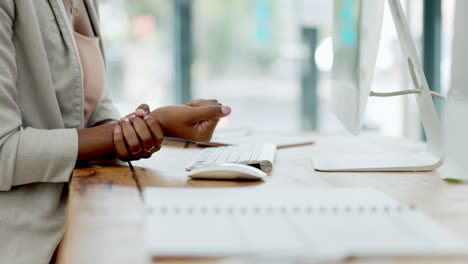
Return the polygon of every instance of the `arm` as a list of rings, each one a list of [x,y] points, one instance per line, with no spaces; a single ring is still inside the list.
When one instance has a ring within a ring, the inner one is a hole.
[[[115,155],[116,151],[114,140],[116,137],[125,138],[130,152],[137,152],[141,150],[139,139],[133,134],[133,143],[129,135],[123,135],[122,131],[133,131],[131,123],[138,130],[137,122],[141,122],[151,129],[161,127],[165,135],[185,139],[199,141],[209,141],[220,118],[222,118],[230,114],[231,108],[217,103],[199,107],[185,106],[171,106],[159,108],[149,113],[142,119],[135,117],[129,121],[121,120],[119,125],[112,123],[90,128],[78,130],[79,140],[79,147],[78,160],[91,160],[111,155]],[[152,133],[154,135],[163,133]]]
[[[0,191],[9,190],[12,186],[26,184],[34,182],[66,182],[75,166],[78,149],[78,135],[76,129],[65,129],[45,130],[23,127],[20,109],[15,101],[17,94],[16,88],[17,72],[16,60],[15,56],[16,52],[13,42],[13,22],[15,18],[15,0],[1,0],[0,5],[0,172]]]
[[[0,5],[0,173],[0,191],[7,191],[13,186],[21,185],[38,182],[67,182],[75,166],[77,160],[90,160],[115,154],[112,134],[115,123],[88,129],[58,129],[48,130],[23,127],[21,111],[16,101],[17,94],[16,83],[18,72],[15,55],[16,51],[13,42],[14,33],[13,29],[15,17],[15,2],[11,0],[1,0]],[[110,111],[106,99],[105,104],[101,104],[99,113],[95,114],[95,119],[106,118],[115,118],[115,113]]]
[[[78,150],[77,161],[88,161],[106,157],[115,156],[115,150],[113,140],[113,130],[117,123],[110,123],[90,128],[82,129],[78,129]]]
[[[113,130],[117,123],[117,121],[120,117],[117,110],[114,106],[106,88],[102,99],[90,119],[87,125],[89,128],[78,130],[79,144],[79,148],[77,160],[80,161],[87,161],[105,157],[114,156],[115,150],[113,140]]]

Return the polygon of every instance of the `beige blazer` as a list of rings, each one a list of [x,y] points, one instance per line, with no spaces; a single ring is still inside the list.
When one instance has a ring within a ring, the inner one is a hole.
[[[42,264],[48,263],[63,234],[67,193],[66,186],[76,162],[78,147],[78,138],[76,129],[94,125],[100,121],[119,118],[107,93],[101,101],[88,124],[83,124],[84,107],[83,98],[83,77],[77,48],[62,0],[0,0],[0,263],[30,263]],[[90,0],[86,0],[93,25],[99,35],[97,4]]]

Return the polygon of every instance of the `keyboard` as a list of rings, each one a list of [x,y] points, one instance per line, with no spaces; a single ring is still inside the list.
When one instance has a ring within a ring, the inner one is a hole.
[[[270,144],[245,144],[245,145],[214,147],[205,148],[190,162],[186,168],[187,172],[197,168],[218,163],[237,163],[255,166],[265,172],[271,172],[274,160],[276,149],[276,145]]]

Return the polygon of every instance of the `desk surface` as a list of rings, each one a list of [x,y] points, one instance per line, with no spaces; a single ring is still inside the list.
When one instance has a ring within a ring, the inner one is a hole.
[[[369,135],[362,137],[331,135],[316,135],[316,145],[282,149],[277,152],[273,173],[265,182],[231,182],[188,180],[184,167],[200,149],[166,146],[149,160],[134,162],[138,176],[138,184],[143,188],[148,186],[193,188],[200,187],[228,187],[251,188],[302,187],[319,188],[348,187],[352,188],[367,187],[375,188],[405,203],[415,205],[455,232],[468,240],[468,185],[445,182],[439,177],[448,171],[444,166],[435,172],[421,173],[327,173],[314,171],[311,160],[314,155],[337,152],[358,153],[370,153],[393,152],[414,149],[417,145],[392,139]],[[153,263],[144,255],[143,242],[143,206],[137,186],[128,167],[116,165],[76,169],[71,180],[65,237],[61,244],[58,263],[66,264],[77,263]],[[468,263],[468,259],[446,259],[392,259],[373,260],[358,259],[345,261],[341,263]],[[159,259],[157,263],[217,263],[221,259]]]

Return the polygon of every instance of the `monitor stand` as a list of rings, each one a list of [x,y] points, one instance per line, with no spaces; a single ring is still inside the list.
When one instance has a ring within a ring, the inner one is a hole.
[[[365,155],[361,154],[353,155],[339,155],[332,157],[320,157],[314,158],[313,162],[314,170],[328,172],[418,172],[433,171],[442,165],[444,161],[437,156],[429,152],[423,151],[425,152],[412,153],[372,155]]]
[[[442,146],[442,127],[432,97],[416,48],[409,29],[407,21],[399,0],[388,0],[393,19],[404,55],[407,56],[407,64],[414,88],[421,90],[421,93],[414,94],[419,110],[422,123],[426,136],[427,141],[425,150],[415,153],[410,152],[398,154],[380,154],[364,155],[357,153],[354,155],[344,155],[339,153],[331,156],[321,156],[313,158],[313,165],[315,169],[319,171],[336,172],[353,172],[357,171],[368,172],[411,171],[431,171],[436,169],[444,163],[444,158],[441,150]]]

